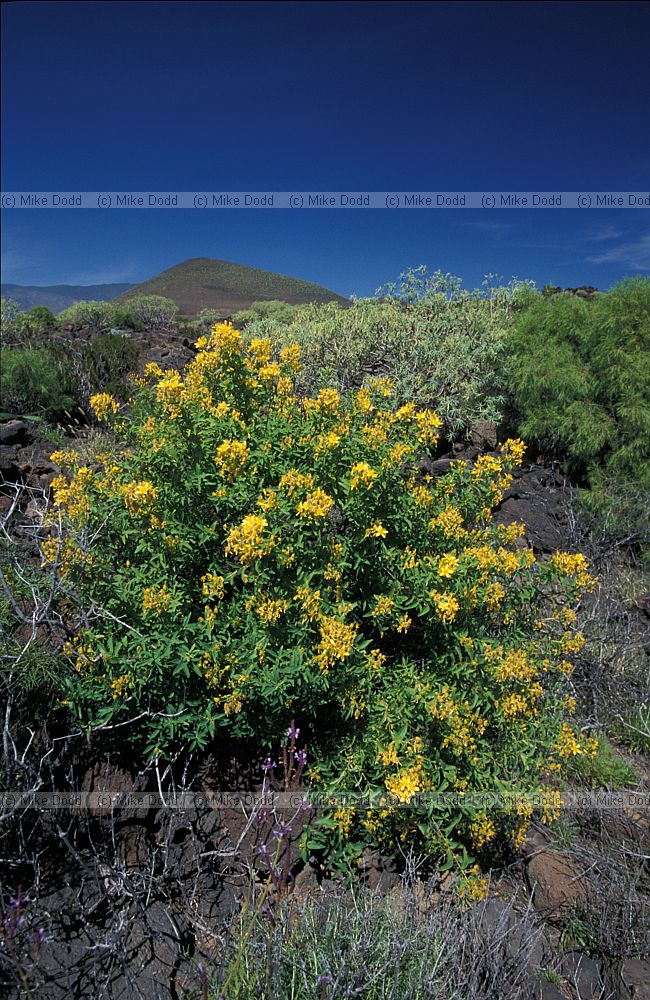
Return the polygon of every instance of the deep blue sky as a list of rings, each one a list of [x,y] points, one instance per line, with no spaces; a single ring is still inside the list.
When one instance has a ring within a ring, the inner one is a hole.
[[[3,190],[647,190],[650,186],[650,68],[650,4],[646,3],[45,3],[13,2],[3,6]],[[312,279],[345,294],[369,294],[410,265],[424,264],[457,274],[473,286],[488,272],[566,285],[589,283],[603,288],[627,274],[650,273],[650,212],[641,210],[475,212],[377,211],[119,211],[5,211],[3,221],[3,280],[39,284],[141,280],[191,256],[219,257]]]

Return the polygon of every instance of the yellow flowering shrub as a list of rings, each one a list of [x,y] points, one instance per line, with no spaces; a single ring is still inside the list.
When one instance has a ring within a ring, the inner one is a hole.
[[[64,455],[69,471],[54,483],[55,506],[42,561],[65,576],[81,607],[76,640],[69,643],[68,702],[86,728],[120,722],[120,732],[149,756],[170,752],[180,742],[199,749],[221,734],[272,746],[293,717],[310,733],[310,759],[321,793],[340,803],[305,834],[305,850],[329,849],[356,855],[366,845],[394,851],[408,842],[463,868],[474,864],[470,852],[486,850],[499,835],[521,843],[529,813],[516,802],[543,789],[545,814],[552,812],[559,769],[592,745],[571,728],[566,676],[583,640],[573,628],[572,606],[591,580],[583,557],[562,552],[541,563],[519,542],[521,526],[496,526],[491,516],[524,449],[516,440],[473,464],[454,462],[446,475],[417,478],[413,461],[435,451],[440,421],[431,410],[395,404],[385,378],[347,395],[325,387],[312,398],[301,398],[292,390],[300,360],[298,347],[276,351],[260,337],[247,346],[232,325],[217,324],[182,374],[150,365],[124,413],[102,398],[96,409],[111,413],[123,450],[94,472]],[[343,801],[345,792],[366,797],[362,807]],[[492,805],[476,805],[477,793],[493,795]]]

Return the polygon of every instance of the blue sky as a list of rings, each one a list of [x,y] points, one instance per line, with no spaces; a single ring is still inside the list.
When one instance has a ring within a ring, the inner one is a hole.
[[[572,190],[633,191],[649,189],[650,5],[641,3],[46,3],[14,2],[3,6],[3,190]],[[410,265],[423,264],[455,273],[474,286],[487,272],[568,286],[585,283],[605,288],[626,274],[650,273],[650,214],[647,210],[443,211],[166,211],[30,210],[3,212],[2,280],[38,284],[142,280],[190,256],[218,257],[309,278],[345,294],[369,294]]]

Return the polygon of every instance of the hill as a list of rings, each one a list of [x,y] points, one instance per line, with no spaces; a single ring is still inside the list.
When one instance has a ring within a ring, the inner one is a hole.
[[[177,265],[138,285],[131,287],[118,298],[122,303],[137,295],[162,295],[171,299],[178,305],[181,315],[192,316],[204,308],[216,309],[225,318],[240,310],[249,308],[254,301],[269,300],[278,300],[293,304],[330,301],[347,302],[344,298],[324,287],[304,280],[235,263],[207,258],[194,258]]]
[[[88,285],[72,285],[26,286],[10,283],[1,283],[1,296],[12,299],[20,305],[21,309],[29,309],[34,306],[41,305],[46,306],[56,313],[81,300],[113,300],[133,286],[129,283],[123,283]]]

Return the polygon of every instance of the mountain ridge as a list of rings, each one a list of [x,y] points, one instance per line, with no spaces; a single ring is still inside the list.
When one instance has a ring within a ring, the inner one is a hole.
[[[58,312],[80,300],[111,300],[116,298],[132,287],[132,283],[109,283],[89,285],[57,284],[40,286],[36,285],[22,285],[17,283],[1,282],[1,295],[17,302],[21,309],[28,309],[38,305],[46,306],[54,312]]]

